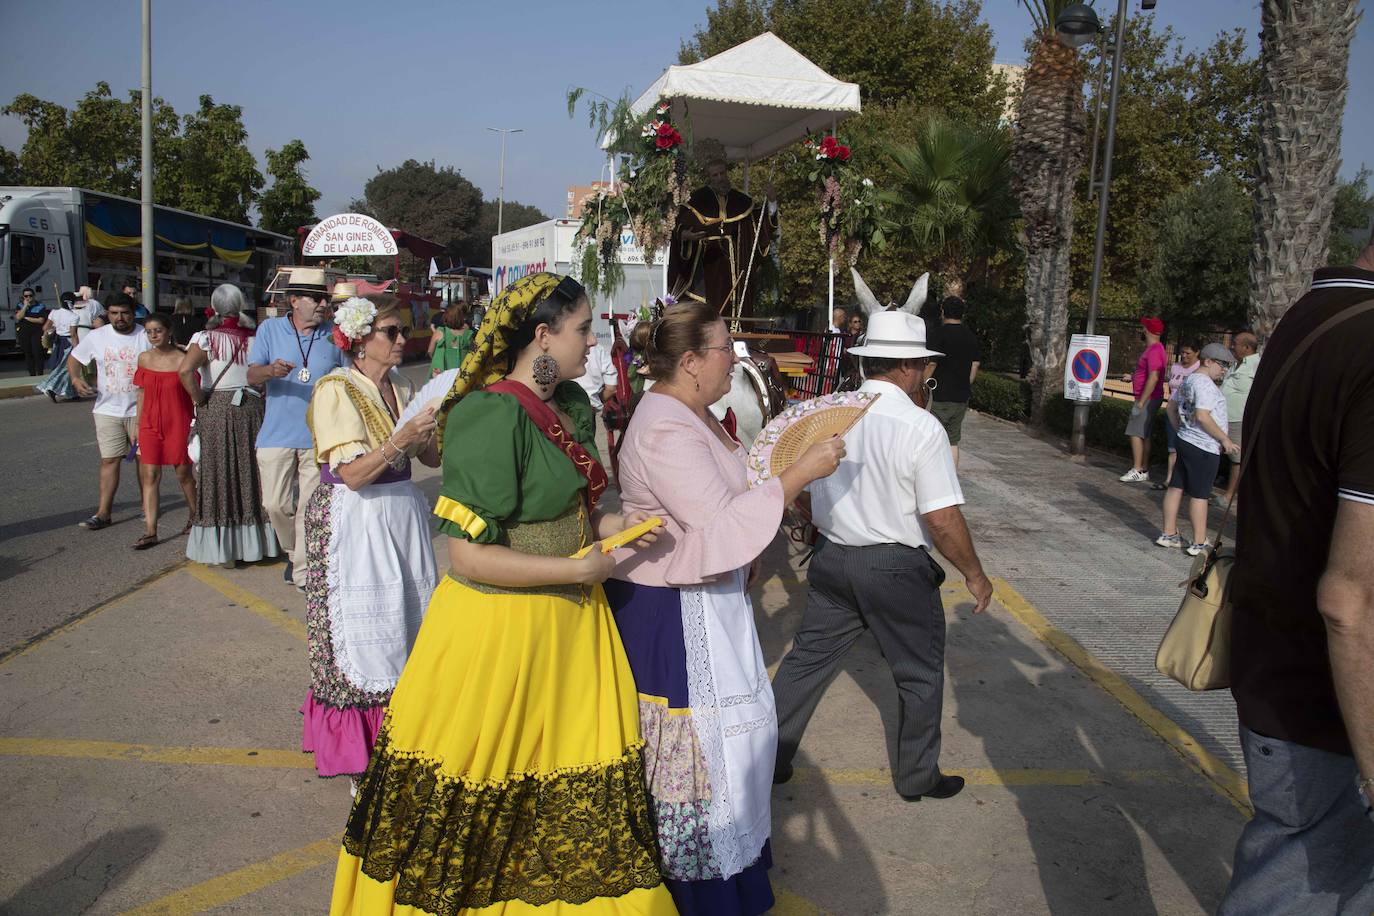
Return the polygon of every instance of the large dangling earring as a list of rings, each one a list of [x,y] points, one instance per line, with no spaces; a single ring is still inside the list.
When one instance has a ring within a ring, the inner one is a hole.
[[[534,358],[532,368],[533,380],[541,387],[548,388],[558,381],[558,365],[556,360],[545,352]]]

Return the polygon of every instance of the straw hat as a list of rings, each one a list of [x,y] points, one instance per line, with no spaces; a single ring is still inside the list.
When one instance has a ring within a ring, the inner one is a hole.
[[[341,281],[335,284],[331,297],[334,303],[345,301],[350,298],[355,298],[359,296],[356,283],[352,281]]]
[[[327,296],[328,292],[325,282],[325,274],[324,269],[299,267],[291,269],[288,283],[283,287],[283,291],[289,294],[299,294],[321,296]]]
[[[847,353],[858,356],[897,359],[904,359],[943,356],[941,352],[931,350],[926,347],[926,329],[924,320],[904,311],[885,311],[870,315],[863,345],[849,349]]]

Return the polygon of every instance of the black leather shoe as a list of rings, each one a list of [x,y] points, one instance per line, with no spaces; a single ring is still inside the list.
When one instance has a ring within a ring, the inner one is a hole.
[[[283,577],[284,581],[288,583],[293,583],[293,577],[294,569],[292,561],[288,560],[285,567]]]
[[[793,777],[794,771],[792,765],[787,764],[780,767],[775,764],[775,769],[772,781],[774,785],[787,783]]]
[[[963,777],[955,775],[942,775],[935,785],[925,792],[913,795],[902,794],[902,798],[909,802],[918,802],[924,797],[940,799],[950,798],[960,793],[966,784]]]

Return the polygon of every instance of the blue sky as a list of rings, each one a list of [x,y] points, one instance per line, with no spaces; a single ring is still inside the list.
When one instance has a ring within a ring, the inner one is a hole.
[[[154,1],[154,90],[181,112],[193,111],[201,94],[242,106],[255,154],[300,137],[311,153],[310,179],[322,191],[321,214],[342,210],[379,166],[389,167],[411,157],[455,166],[494,200],[498,190],[499,136],[484,127],[523,127],[511,138],[506,157],[506,196],[562,216],[566,186],[599,178],[602,162],[584,117],[568,118],[564,94],[576,84],[616,97],[628,87],[637,94],[676,58],[680,40],[705,21],[706,0],[642,0],[485,2],[422,0],[365,3],[358,0],[214,3]],[[0,0],[0,32],[6,39],[0,62],[0,104],[23,90],[69,106],[101,79],[122,95],[140,80],[140,2],[133,0]],[[1367,12],[1352,49],[1344,134],[1342,175],[1374,161],[1374,119],[1354,114],[1374,111],[1374,24]],[[1172,24],[1189,45],[1206,45],[1219,30],[1243,26],[1257,47],[1259,0],[1159,0],[1155,21]],[[1030,17],[1015,0],[985,0],[984,16],[993,27],[1000,62],[1021,63]],[[25,133],[17,119],[0,116],[0,144],[16,150]]]

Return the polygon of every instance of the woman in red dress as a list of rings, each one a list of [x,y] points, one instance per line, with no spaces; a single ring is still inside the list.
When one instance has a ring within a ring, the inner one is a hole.
[[[138,442],[137,449],[146,531],[132,546],[139,551],[158,544],[159,491],[163,465],[172,465],[191,511],[196,507],[196,485],[188,449],[188,440],[194,409],[190,397],[182,386],[178,371],[184,354],[175,344],[168,319],[155,313],[145,320],[144,328],[152,348],[140,354],[134,382],[138,389]],[[192,527],[189,521],[183,534]]]

